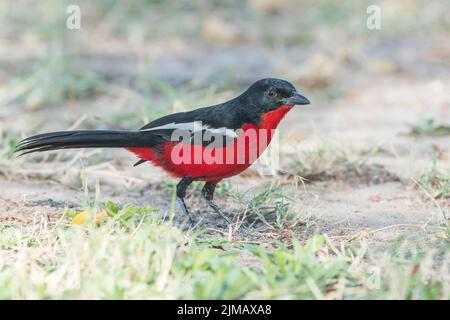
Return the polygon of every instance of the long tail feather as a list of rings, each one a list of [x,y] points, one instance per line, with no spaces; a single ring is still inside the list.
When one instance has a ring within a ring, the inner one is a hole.
[[[15,152],[21,152],[21,155],[36,152],[74,148],[100,148],[104,147],[109,148],[146,147],[153,147],[157,142],[158,137],[149,132],[135,131],[90,130],[77,130],[75,131],[65,131],[45,133],[29,137],[19,142],[16,148]]]

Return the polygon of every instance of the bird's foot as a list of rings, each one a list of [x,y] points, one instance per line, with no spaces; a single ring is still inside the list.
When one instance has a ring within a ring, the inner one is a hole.
[[[188,221],[187,221],[191,227],[194,225],[194,222],[188,209],[185,203],[184,199],[177,197],[177,202],[181,212],[187,217]]]
[[[219,207],[213,200],[206,199],[207,202],[210,207],[225,220],[228,224],[232,224],[233,223]]]

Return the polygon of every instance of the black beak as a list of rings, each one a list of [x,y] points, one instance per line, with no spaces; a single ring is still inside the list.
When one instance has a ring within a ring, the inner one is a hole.
[[[305,105],[310,104],[310,102],[307,98],[302,95],[298,93],[294,93],[292,97],[282,99],[283,104],[290,105]]]

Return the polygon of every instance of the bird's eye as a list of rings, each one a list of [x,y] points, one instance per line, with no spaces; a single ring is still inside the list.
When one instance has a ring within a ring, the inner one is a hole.
[[[270,90],[269,92],[268,90],[268,96],[272,98],[276,96],[276,92],[274,90]]]

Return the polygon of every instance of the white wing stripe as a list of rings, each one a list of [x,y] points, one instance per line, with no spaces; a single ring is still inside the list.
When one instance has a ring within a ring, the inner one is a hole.
[[[156,127],[145,129],[139,130],[142,131],[165,130],[163,129],[172,130],[187,130],[195,132],[206,130],[214,134],[219,134],[234,138],[237,138],[237,134],[234,130],[225,127],[219,128],[212,128],[206,125],[204,126],[201,121],[193,121],[195,122],[183,123],[171,123],[163,125]]]
[[[229,129],[225,127],[219,128],[215,128],[205,127],[205,130],[209,131],[213,133],[218,133],[228,137],[237,138],[238,135],[237,134],[233,129]]]
[[[142,129],[141,131],[150,131],[164,129],[177,130],[175,129],[196,131],[201,130],[202,126],[202,125],[201,121],[194,121],[196,122],[182,123],[171,123],[156,127],[154,127],[146,129]]]

